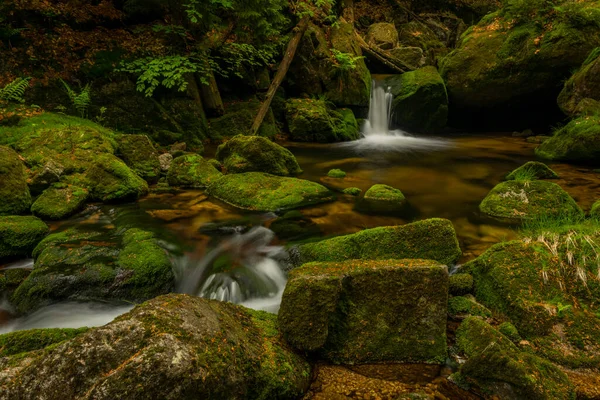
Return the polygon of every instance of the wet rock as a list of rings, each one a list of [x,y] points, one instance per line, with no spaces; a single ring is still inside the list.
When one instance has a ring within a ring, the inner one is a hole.
[[[242,209],[258,211],[276,211],[287,210],[332,200],[332,193],[322,185],[312,182],[295,178],[281,177],[259,172],[249,172],[249,173],[226,175],[210,184],[208,188],[209,194],[231,205]]]
[[[0,270],[0,292],[8,297],[10,297],[14,291],[27,277],[31,273],[31,269],[21,268],[17,269],[4,269]]]
[[[546,164],[538,162],[532,161],[526,163],[513,171],[506,176],[506,180],[521,180],[548,179],[558,179],[559,175],[546,165]]]
[[[177,187],[204,188],[222,176],[221,172],[216,169],[212,164],[199,155],[184,155],[174,159],[167,175],[167,180],[170,186]]]
[[[29,189],[27,185],[24,165],[15,151],[8,147],[0,146],[0,215],[14,215],[26,212],[31,207],[31,197]]]
[[[236,136],[219,146],[215,157],[224,167],[228,173],[259,172],[263,172],[280,176],[292,176],[300,174],[302,171],[294,155],[287,149],[265,138],[257,136]]]
[[[32,216],[0,216],[0,258],[15,256],[29,256],[36,245],[48,234],[49,228],[44,222],[37,218]]]
[[[530,219],[542,216],[553,216],[570,215],[574,216],[583,215],[583,212],[572,197],[558,185],[547,181],[534,180],[516,181],[512,180],[501,183],[491,190],[479,207],[482,213],[494,217],[521,220]]]
[[[455,263],[461,255],[457,237],[451,222],[443,219],[431,219],[400,226],[382,227],[364,230],[357,233],[333,238],[298,246],[296,265],[314,261],[342,261],[355,259],[368,260],[407,259],[425,259],[434,260],[447,265]]]
[[[312,237],[317,237],[321,232],[320,227],[310,219],[304,216],[301,212],[294,210],[286,213],[281,217],[275,220],[269,227],[276,234],[278,238],[285,240],[300,240]]]
[[[169,153],[165,153],[158,156],[158,161],[160,164],[160,170],[164,173],[168,172],[171,167],[171,163],[173,162],[173,156]]]
[[[406,204],[406,198],[400,190],[387,185],[377,184],[368,189],[364,196],[359,203],[359,209],[366,212],[381,214],[386,214],[401,212]]]
[[[355,364],[388,361],[442,363],[446,357],[446,314],[448,279],[447,268],[433,261],[419,260],[390,260],[386,261],[351,260],[342,262],[321,262],[309,263],[292,270],[283,296],[278,318],[280,328],[287,341],[299,350],[315,352],[332,362]]]
[[[75,186],[63,184],[55,184],[54,186],[47,189],[36,199],[31,208],[32,213],[40,218],[50,220],[59,220],[70,216],[81,210],[84,206],[90,194],[87,189]]]
[[[142,399],[151,398],[174,399],[218,398],[237,399],[294,399],[302,397],[309,384],[310,365],[291,350],[279,336],[274,315],[248,309],[231,304],[182,295],[169,295],[157,298],[141,305],[107,325],[87,331],[66,342],[41,352],[28,353],[18,359],[5,358],[0,360],[2,397],[8,398],[37,399],[42,392],[48,400],[91,398],[100,399]]]
[[[44,165],[43,169],[33,176],[29,185],[30,189],[34,193],[40,193],[53,184],[59,181],[61,176],[64,172],[64,168],[60,165],[51,160]]]
[[[595,48],[585,61],[580,69],[566,82],[563,90],[558,97],[558,103],[562,110],[566,114],[573,117],[579,115],[591,115],[600,113],[600,48]]]
[[[291,99],[287,101],[286,110],[286,118],[289,128],[291,139],[295,141],[327,143],[334,142],[356,140],[359,136],[358,124],[352,111],[347,109],[337,109],[326,102],[322,100],[304,99]]]
[[[92,198],[105,202],[114,202],[135,200],[147,194],[148,192],[148,184],[136,174],[121,160],[111,154],[104,154],[97,157],[90,169],[86,173],[85,177],[90,188],[90,193]]]
[[[412,47],[407,46],[403,47],[399,47],[389,50],[388,54],[393,58],[400,61],[401,63],[410,67],[413,69],[417,69],[422,67],[426,64],[427,60],[422,49],[419,47]]]
[[[552,137],[542,143],[536,150],[536,155],[545,159],[558,161],[593,162],[600,157],[600,116],[584,116],[573,120],[563,128],[557,130]]]
[[[383,50],[389,50],[393,49],[398,46],[399,39],[398,38],[398,32],[395,27],[393,23],[375,23],[369,27],[367,34],[366,41],[370,44],[378,47]]]
[[[343,190],[343,193],[346,194],[353,196],[360,196],[360,195],[362,192],[363,191],[359,188],[355,187],[351,187]]]
[[[158,159],[158,154],[147,135],[129,134],[127,135],[122,135],[117,138],[118,148],[119,155],[131,169],[150,184],[157,183],[160,177],[161,167],[160,163]]]

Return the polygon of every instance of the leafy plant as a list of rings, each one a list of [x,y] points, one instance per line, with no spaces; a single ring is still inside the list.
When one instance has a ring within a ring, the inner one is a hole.
[[[10,101],[22,103],[25,101],[23,97],[26,89],[29,87],[29,82],[30,78],[17,78],[8,84],[3,88],[0,89],[0,100],[5,101]]]
[[[355,56],[349,53],[342,52],[335,49],[331,49],[332,54],[335,60],[334,67],[345,73],[355,69],[357,65],[357,62],[365,58],[362,56]]]
[[[85,118],[87,111],[91,102],[91,86],[88,82],[84,87],[80,89],[79,93],[73,90],[65,81],[61,79],[61,81],[73,105],[79,114],[80,118]]]

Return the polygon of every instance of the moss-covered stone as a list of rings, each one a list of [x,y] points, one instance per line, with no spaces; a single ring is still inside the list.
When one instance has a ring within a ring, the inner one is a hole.
[[[538,179],[558,179],[559,175],[545,164],[540,162],[530,161],[521,166],[510,173],[506,176],[506,180],[527,181]]]
[[[210,120],[210,136],[214,139],[219,139],[230,138],[239,135],[248,135],[262,103],[254,98],[248,101],[229,103],[226,105],[225,114],[221,117]],[[273,112],[270,108],[258,132],[258,136],[273,138],[279,131],[276,125]]]
[[[596,161],[600,156],[600,115],[594,116],[583,116],[573,120],[565,126],[555,131],[552,137],[541,144],[536,150],[536,155],[545,159],[559,161],[592,162]]]
[[[449,315],[456,316],[468,316],[468,315],[481,317],[488,318],[492,317],[491,311],[484,306],[476,302],[476,300],[470,296],[453,296],[448,301],[448,311]]]
[[[7,217],[0,217],[0,259],[5,257],[14,256],[26,256],[30,255],[35,246],[48,234],[49,229],[47,225],[38,218],[31,216],[9,216]]]
[[[101,400],[115,399],[176,398],[185,400],[203,398],[244,399],[294,399],[302,397],[310,382],[310,365],[292,351],[279,335],[276,325],[276,316],[227,303],[182,295],[170,295],[157,298],[141,305],[107,325],[89,330],[64,343],[20,359],[2,359],[0,368],[7,373],[0,376],[0,385],[8,398],[35,398],[43,391],[45,397],[51,400],[89,396]],[[6,364],[12,362],[18,366],[6,370]],[[26,386],[18,382],[32,382]]]
[[[333,178],[345,178],[347,174],[343,170],[339,169],[333,169],[328,172],[327,176]]]
[[[159,181],[161,170],[161,166],[159,161],[157,152],[147,135],[133,134],[121,135],[117,137],[118,149],[119,155],[132,170],[149,183],[155,183]]]
[[[0,357],[5,357],[25,352],[42,349],[51,345],[56,344],[71,339],[76,336],[87,331],[88,328],[71,329],[67,328],[62,329],[57,328],[53,329],[35,329],[22,331],[18,331],[0,335]]]
[[[442,363],[446,357],[446,312],[448,275],[446,267],[432,261],[422,260],[350,260],[342,262],[309,263],[292,271],[284,293],[279,314],[279,325],[285,338],[292,346],[305,351],[317,351],[322,356],[335,363],[365,363],[387,361]]]
[[[275,175],[284,176],[291,176],[300,174],[302,171],[295,157],[289,150],[265,138],[257,136],[236,136],[219,146],[215,157],[219,162],[223,164],[228,173],[259,172],[264,172]]]
[[[259,172],[249,172],[249,173],[226,175],[210,184],[208,189],[209,193],[218,199],[238,208],[256,211],[276,211],[292,209],[332,200],[332,193],[322,185],[312,182],[295,178],[281,177]]]
[[[494,187],[479,206],[481,212],[493,217],[520,220],[530,219],[542,216],[583,215],[583,212],[574,200],[559,185],[545,181],[533,180],[535,181],[509,181],[503,182]]]
[[[417,70],[390,77],[385,80],[385,84],[390,87],[393,95],[392,107],[395,123],[402,128],[412,131],[423,132],[437,132],[446,126],[448,117],[448,97],[444,82],[435,67],[429,66]]]
[[[383,50],[389,50],[394,48],[398,46],[399,39],[398,32],[395,27],[393,23],[375,23],[368,28],[366,39],[369,44],[376,46]]]
[[[31,195],[26,181],[26,177],[23,164],[16,152],[10,148],[5,146],[0,146],[0,215],[16,215],[24,213],[28,210],[31,205]]]
[[[123,161],[111,154],[104,154],[99,156],[95,159],[93,165],[86,171],[85,178],[90,189],[91,198],[105,202],[129,201],[138,199],[148,193],[148,184],[128,167]]]
[[[174,159],[167,175],[167,180],[170,186],[176,186],[196,188],[204,188],[222,176],[221,172],[216,169],[212,164],[199,155],[184,155]]]
[[[3,293],[4,295],[11,296],[14,291],[27,277],[31,271],[30,269],[22,268],[6,269],[0,270],[0,293]]]
[[[465,273],[457,273],[450,276],[449,281],[449,290],[451,295],[457,296],[461,296],[472,292],[473,288],[473,278],[471,274]]]
[[[501,323],[498,327],[499,332],[501,333],[511,340],[513,343],[518,344],[522,339],[517,329],[512,323],[508,322]]]
[[[33,253],[36,258],[33,271],[14,293],[11,300],[19,312],[30,312],[42,306],[55,302],[66,300],[111,300],[142,301],[170,291],[174,283],[172,268],[169,258],[164,250],[158,244],[152,233],[136,229],[129,229],[122,235],[117,232],[100,234],[92,232],[70,230],[50,235],[37,246]]]
[[[354,116],[351,110],[337,110],[333,108],[326,102],[322,100],[304,99],[291,99],[287,101],[286,110],[286,118],[292,140],[304,142],[316,142],[325,143],[354,140],[358,139],[359,134],[358,125]]]
[[[355,259],[368,260],[405,259],[431,259],[447,265],[455,263],[461,254],[456,233],[450,221],[442,219],[430,219],[401,226],[381,227],[364,230],[354,234],[336,237],[313,243],[304,244],[297,248],[298,258],[296,265],[314,261],[326,262],[351,260]]]
[[[354,196],[359,196],[362,192],[363,191],[359,188],[355,187],[351,187],[349,188],[345,188],[343,191],[344,194],[346,194]]]
[[[460,374],[470,382],[476,384],[485,390],[501,399],[573,399],[575,395],[574,389],[566,374],[556,366],[545,360],[533,355],[521,351],[505,336],[477,317],[470,317],[465,320],[456,332],[457,344],[462,351],[468,356],[467,362],[460,367]]]
[[[318,236],[321,232],[320,227],[310,219],[306,217],[300,212],[295,210],[286,213],[281,217],[274,221],[269,227],[276,234],[278,238],[285,240],[300,240]]]
[[[401,212],[406,204],[406,199],[404,195],[400,190],[387,185],[377,184],[369,188],[360,202],[359,205],[360,210],[372,213],[384,214]]]
[[[31,208],[32,213],[43,219],[54,220],[59,220],[70,216],[82,209],[89,195],[88,190],[84,188],[62,184],[55,184],[55,186],[47,189],[36,199]]]
[[[591,115],[600,113],[600,46],[592,51],[580,69],[566,82],[564,87],[558,98],[558,103],[562,111],[569,116],[575,116],[584,114]]]

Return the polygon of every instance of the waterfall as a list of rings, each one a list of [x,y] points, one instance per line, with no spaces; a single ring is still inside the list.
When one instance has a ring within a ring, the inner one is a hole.
[[[368,118],[365,122],[363,130],[363,135],[366,136],[381,134],[385,135],[390,132],[391,122],[393,97],[390,87],[385,87],[382,82],[373,81],[370,100],[370,104]]]

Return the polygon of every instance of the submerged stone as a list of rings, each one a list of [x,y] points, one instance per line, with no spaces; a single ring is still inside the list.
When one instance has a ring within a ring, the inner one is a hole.
[[[26,181],[25,168],[17,153],[9,147],[0,146],[0,215],[17,215],[27,212],[31,204],[31,195]]]
[[[49,229],[47,225],[38,218],[31,216],[9,216],[7,217],[0,217],[0,258],[16,256],[29,256],[35,247],[48,233]]]
[[[158,154],[148,136],[139,134],[129,134],[117,136],[118,150],[119,154],[128,166],[141,177],[149,183],[155,183],[159,181],[161,170],[161,165],[158,158]]]
[[[222,176],[221,172],[216,169],[212,164],[199,155],[184,155],[174,159],[169,169],[167,176],[167,180],[170,186],[196,188],[204,188]]]
[[[145,398],[184,399],[212,398],[219,399],[294,399],[302,397],[310,382],[310,365],[292,351],[279,336],[274,315],[226,303],[182,295],[173,294],[152,299],[105,326],[91,329],[66,342],[40,352],[32,352],[19,357],[0,359],[0,385],[6,398],[35,399],[42,393],[49,400],[73,399],[87,397],[98,399],[141,399]]]
[[[530,161],[521,166],[510,173],[506,176],[506,180],[527,181],[538,179],[558,179],[560,176],[545,164],[540,162]]]
[[[456,234],[451,222],[444,219],[429,219],[401,226],[381,227],[363,230],[357,233],[328,239],[317,242],[300,245],[294,252],[296,256],[295,265],[316,261],[342,261],[355,259],[368,260],[409,259],[425,259],[434,260],[446,265],[450,265],[456,262],[460,256],[461,252]]]
[[[387,185],[377,184],[368,189],[358,205],[361,211],[380,214],[394,213],[402,211],[406,203],[406,198],[400,190]]]
[[[86,179],[90,188],[90,193],[93,198],[105,202],[112,202],[136,200],[148,193],[148,184],[128,167],[123,161],[111,154],[105,154],[99,156],[94,162],[90,169],[86,173]]]
[[[208,189],[209,193],[218,199],[238,208],[256,211],[276,211],[287,210],[332,200],[332,193],[322,185],[309,181],[295,178],[281,177],[259,172],[250,172],[248,173],[227,175],[213,182]]]
[[[54,186],[45,190],[35,201],[31,208],[32,213],[41,218],[51,220],[59,220],[71,216],[83,208],[89,195],[88,190],[80,187],[60,184]]]
[[[448,280],[447,268],[433,261],[421,260],[350,260],[342,262],[322,262],[308,263],[292,271],[283,296],[278,318],[280,328],[287,341],[298,350],[315,352],[333,363],[357,364],[388,361],[407,362],[442,363],[446,357],[446,312]]]
[[[535,151],[537,156],[545,159],[559,161],[588,162],[595,162],[600,156],[600,114],[593,116],[583,116],[573,120],[562,128],[555,131],[552,137],[542,143]]]
[[[222,164],[228,173],[259,172],[263,172],[280,176],[292,176],[300,174],[302,171],[294,155],[287,149],[265,138],[257,136],[236,136],[218,147],[215,159]]]
[[[537,180],[529,181],[513,181],[502,182],[494,187],[482,202],[479,207],[482,213],[494,217],[521,220],[530,219],[542,216],[582,215],[583,212],[572,197],[558,185],[550,182]]]
[[[327,176],[333,178],[345,178],[347,174],[343,170],[339,169],[333,169],[328,172]]]

